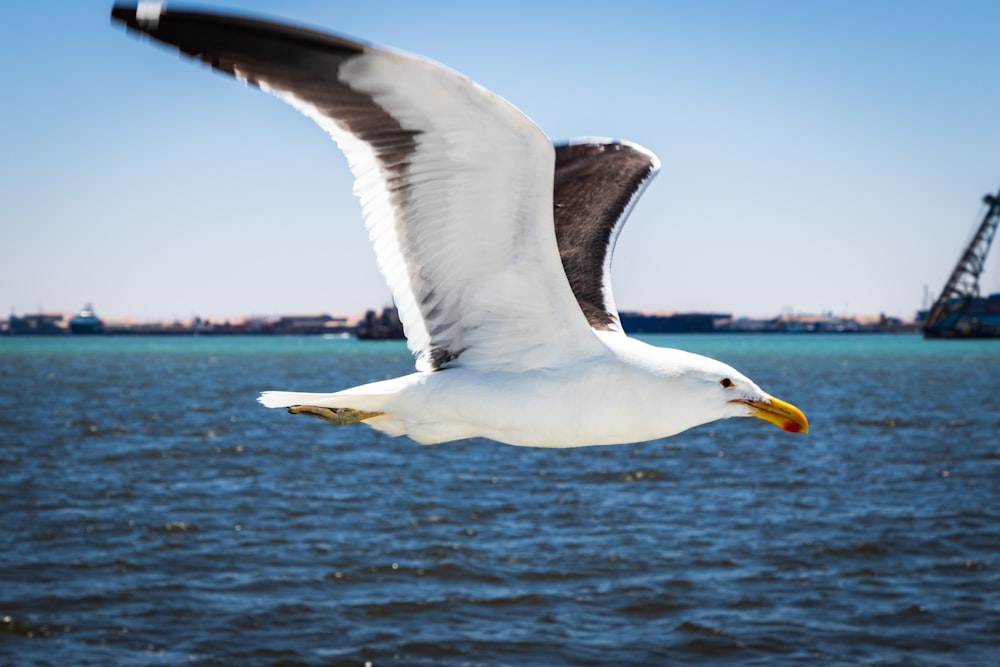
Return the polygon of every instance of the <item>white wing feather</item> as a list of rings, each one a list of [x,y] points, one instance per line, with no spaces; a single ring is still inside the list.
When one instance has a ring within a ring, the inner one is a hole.
[[[436,365],[429,355],[433,343],[458,357],[451,365],[507,370],[553,367],[604,352],[579,308],[561,267],[552,220],[553,146],[540,129],[512,105],[459,74],[421,58],[371,47],[342,66],[339,78],[353,90],[368,94],[406,129],[416,131],[417,148],[401,181],[390,186],[389,176],[370,146],[345,130],[339,122],[289,91],[270,91],[312,118],[332,136],[348,159],[370,237],[380,268],[393,292],[411,349],[418,357],[418,368],[426,371]],[[401,190],[406,206],[398,204]]]

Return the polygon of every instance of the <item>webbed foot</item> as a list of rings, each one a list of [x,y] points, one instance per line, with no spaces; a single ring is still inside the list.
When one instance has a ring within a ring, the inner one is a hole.
[[[295,405],[288,408],[289,413],[294,414],[302,414],[319,418],[331,423],[338,425],[344,425],[358,422],[378,416],[382,415],[382,412],[370,412],[349,408],[330,408],[317,406],[303,405]]]

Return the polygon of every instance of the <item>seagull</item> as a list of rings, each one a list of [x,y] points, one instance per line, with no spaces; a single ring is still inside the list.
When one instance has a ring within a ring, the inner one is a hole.
[[[310,29],[248,17],[166,9],[159,3],[113,6],[112,19],[289,103],[329,133],[347,158],[378,265],[390,287],[416,364],[416,373],[329,393],[263,392],[258,399],[264,406],[317,417],[335,424],[362,423],[393,436],[405,435],[424,445],[477,437],[520,446],[559,447],[623,444],[664,438],[721,418],[757,416],[790,432],[808,432],[807,418],[797,407],[769,395],[743,374],[723,362],[680,350],[652,346],[624,334],[612,295],[610,269],[615,243],[625,220],[661,164],[653,153],[632,142],[588,137],[554,145],[542,130],[512,104],[449,68],[417,56]]]

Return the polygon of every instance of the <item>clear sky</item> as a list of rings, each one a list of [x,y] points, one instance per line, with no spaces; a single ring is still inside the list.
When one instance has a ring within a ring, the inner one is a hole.
[[[664,163],[620,237],[614,267],[616,300],[621,309],[722,311],[747,316],[787,312],[914,315],[928,290],[937,295],[982,212],[980,198],[1000,186],[999,2],[906,0],[630,2],[479,2],[214,0],[166,5],[242,11],[302,23],[413,52],[449,65],[512,101],[555,140],[582,135],[628,138],[656,152]],[[109,2],[94,0],[7,2],[0,35],[0,306],[14,312],[72,311],[91,301],[104,318],[236,318],[250,314],[356,313],[390,300],[367,241],[345,160],[323,131],[275,99],[111,26]],[[1000,291],[1000,250],[993,249],[983,290]]]

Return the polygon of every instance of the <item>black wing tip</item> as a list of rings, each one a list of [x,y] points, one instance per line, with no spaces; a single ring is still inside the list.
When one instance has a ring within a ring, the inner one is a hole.
[[[218,13],[184,9],[167,11],[163,2],[146,1],[137,3],[117,3],[111,8],[112,23],[120,22],[129,30],[148,34],[156,39],[183,48],[179,42],[187,42],[193,39],[201,46],[208,34],[215,35],[224,33],[247,44],[267,39],[317,50],[351,54],[362,53],[372,45],[364,41],[318,29],[264,17],[250,16],[233,13]]]
[[[111,19],[125,24],[129,27],[138,27],[137,23],[138,5],[115,4],[112,8],[111,13]]]

